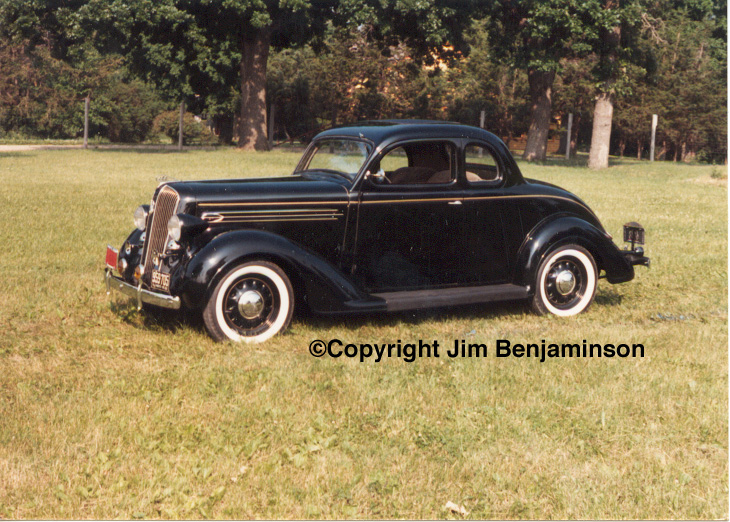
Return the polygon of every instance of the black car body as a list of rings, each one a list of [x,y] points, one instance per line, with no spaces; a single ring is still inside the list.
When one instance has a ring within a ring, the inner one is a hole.
[[[620,250],[587,205],[576,196],[554,185],[525,179],[502,140],[482,129],[451,123],[414,121],[379,121],[326,130],[315,137],[290,177],[162,183],[155,191],[150,208],[140,207],[135,214],[137,226],[118,252],[108,249],[106,284],[138,299],[138,304],[201,310],[208,330],[215,339],[263,341],[287,327],[296,301],[319,313],[386,311],[514,299],[529,299],[535,312],[571,315],[582,311],[591,303],[600,273],[612,284],[632,280],[635,264],[649,265],[643,254],[643,230],[637,223],[627,229],[632,248]]]

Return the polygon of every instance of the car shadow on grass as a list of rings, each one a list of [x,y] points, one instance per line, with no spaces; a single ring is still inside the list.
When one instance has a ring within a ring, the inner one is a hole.
[[[139,311],[133,301],[111,301],[110,310],[125,323],[137,329],[152,330],[159,330],[170,333],[174,333],[183,328],[188,328],[205,333],[204,324],[200,313],[186,309],[178,310],[172,310],[146,305]]]
[[[526,301],[519,300],[494,303],[489,303],[433,308],[427,308],[398,312],[379,312],[351,314],[323,315],[313,313],[299,314],[296,318],[310,328],[321,329],[345,327],[349,330],[356,331],[365,326],[376,326],[391,327],[401,325],[418,326],[425,323],[452,320],[471,320],[478,321],[512,315],[518,316],[524,314],[528,309]]]
[[[601,288],[596,294],[594,298],[594,305],[603,306],[617,306],[622,304],[623,296],[615,291],[613,288]]]
[[[459,320],[472,320],[477,321],[509,315],[520,316],[528,310],[526,301],[506,301],[508,302],[490,303],[434,308],[427,308],[398,312],[380,312],[324,315],[305,310],[295,310],[294,321],[313,329],[345,328],[354,331],[366,326],[376,326],[391,327],[401,325],[416,326],[434,321]],[[134,301],[111,301],[110,306],[111,312],[125,323],[135,328],[152,331],[157,330],[173,334],[182,329],[190,329],[207,335],[200,311],[188,310],[170,310],[146,305],[143,309],[138,311]]]
[[[417,327],[426,323],[454,320],[467,321],[480,321],[512,316],[516,318],[530,312],[528,302],[524,300],[498,302],[434,308],[426,308],[397,312],[378,312],[328,315],[315,313],[308,310],[295,310],[293,321],[308,328],[325,330],[335,328],[344,328],[355,333],[363,327],[396,327],[401,325]],[[201,312],[187,309],[171,310],[146,305],[143,310],[138,311],[134,302],[119,301],[110,303],[112,313],[134,328],[152,331],[156,330],[173,334],[182,329],[189,329],[207,336]],[[594,304],[600,306],[619,306],[624,297],[612,289],[603,289],[595,295]]]

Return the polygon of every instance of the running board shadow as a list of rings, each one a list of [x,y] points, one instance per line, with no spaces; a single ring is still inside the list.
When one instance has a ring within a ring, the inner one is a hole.
[[[473,287],[464,287],[411,291],[381,293],[370,296],[384,300],[386,311],[398,311],[422,308],[433,308],[447,306],[482,303],[500,301],[524,299],[528,298],[528,291],[526,287],[508,284]]]

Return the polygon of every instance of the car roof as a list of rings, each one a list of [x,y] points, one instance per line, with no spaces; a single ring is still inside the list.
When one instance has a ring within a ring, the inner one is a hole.
[[[371,120],[335,127],[318,134],[315,139],[326,137],[343,136],[365,138],[378,145],[398,139],[454,138],[463,138],[480,139],[492,143],[501,141],[495,135],[483,129],[454,122],[435,120],[408,120],[391,119],[387,120]]]

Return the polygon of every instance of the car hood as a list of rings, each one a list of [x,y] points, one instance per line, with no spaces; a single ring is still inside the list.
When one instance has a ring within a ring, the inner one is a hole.
[[[348,191],[343,180],[306,175],[295,175],[282,177],[237,179],[174,182],[166,184],[177,192],[180,196],[181,208],[187,209],[191,204],[208,203],[220,203],[224,205],[235,203],[244,204],[248,203],[285,202],[297,203],[301,202],[346,201],[348,197]]]

